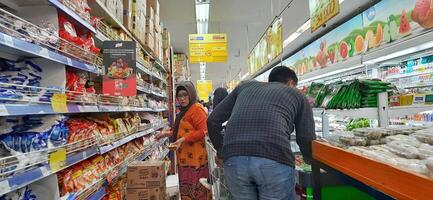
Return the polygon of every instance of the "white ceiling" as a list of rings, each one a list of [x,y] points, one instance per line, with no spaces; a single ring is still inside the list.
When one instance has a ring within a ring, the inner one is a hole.
[[[266,29],[276,16],[291,2],[290,7],[285,10],[282,15],[283,21],[283,40],[295,31],[309,19],[309,15],[308,0],[211,0],[210,12],[209,33],[227,33],[228,43],[228,58],[227,63],[208,63],[206,69],[206,78],[213,81],[214,89],[231,80],[237,75],[242,75],[248,72],[247,61],[248,55]],[[195,13],[194,0],[160,0],[161,10],[160,18],[164,25],[171,32],[171,42],[175,52],[179,52],[188,54],[188,34],[196,33]],[[360,6],[373,0],[345,0],[342,6],[340,15],[334,21],[347,15]],[[307,33],[303,35],[287,48],[283,50],[286,52],[298,48],[310,38],[324,31],[320,29],[313,34]],[[191,75],[194,82],[199,79],[199,64],[190,64]]]

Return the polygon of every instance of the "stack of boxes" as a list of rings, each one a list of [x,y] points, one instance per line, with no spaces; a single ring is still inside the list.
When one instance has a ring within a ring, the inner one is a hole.
[[[132,19],[132,31],[130,28],[130,30],[135,37],[142,43],[144,43],[145,39],[144,37],[146,25],[146,17],[147,11],[146,0],[133,0],[132,7],[132,14],[131,12]]]
[[[128,28],[139,41],[150,49],[159,60],[163,60],[163,29],[161,24],[159,15],[160,11],[160,5],[158,0],[123,0],[123,21],[123,25]],[[109,1],[114,1],[112,0],[106,0]]]
[[[150,1],[148,1],[147,10],[146,23],[145,44],[146,46],[153,51],[155,50],[155,40],[154,21],[154,8],[150,5],[149,4]]]
[[[131,200],[165,200],[166,194],[166,184],[165,161],[139,161],[128,165],[127,172],[127,192],[126,199]]]
[[[183,77],[185,78],[190,77],[188,63],[188,59],[186,55],[184,54],[174,54],[174,67],[173,72],[175,77]]]
[[[168,69],[169,69],[170,63],[170,34],[166,28],[163,29],[162,38],[162,48],[163,54],[162,52],[163,57],[162,61],[165,68]]]
[[[118,21],[122,22],[123,20],[123,13],[124,11],[123,4],[121,1],[117,0],[102,0],[102,2],[110,13],[114,14],[113,15]]]

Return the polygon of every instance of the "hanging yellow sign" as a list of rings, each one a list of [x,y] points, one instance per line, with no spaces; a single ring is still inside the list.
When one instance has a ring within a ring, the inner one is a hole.
[[[199,99],[202,100],[206,102],[208,102],[209,98],[209,96],[212,92],[213,88],[212,81],[210,80],[197,80],[197,91]]]
[[[310,17],[311,21],[311,31],[313,32],[319,28],[335,16],[340,12],[340,7],[339,0],[309,0]]]
[[[209,62],[227,62],[227,38],[226,34],[189,34],[189,43],[190,63]]]

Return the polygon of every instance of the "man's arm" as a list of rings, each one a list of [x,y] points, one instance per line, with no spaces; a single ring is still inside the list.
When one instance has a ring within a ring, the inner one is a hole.
[[[208,134],[211,141],[214,147],[217,151],[218,156],[220,156],[220,154],[223,144],[223,136],[221,132],[223,128],[223,123],[227,121],[230,117],[234,106],[236,101],[237,95],[239,91],[239,87],[237,87],[221,102],[209,116],[207,122],[208,130]]]
[[[296,136],[296,140],[304,157],[304,159],[307,163],[311,163],[312,157],[312,141],[316,139],[315,129],[315,125],[314,121],[312,108],[306,98],[302,98],[302,99],[295,121]]]

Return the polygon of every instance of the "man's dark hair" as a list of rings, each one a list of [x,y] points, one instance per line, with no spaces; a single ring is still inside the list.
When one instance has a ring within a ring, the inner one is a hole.
[[[271,70],[268,80],[270,82],[278,82],[286,84],[287,82],[291,80],[297,85],[298,81],[298,79],[296,73],[291,69],[285,66],[278,66],[274,68]]]

